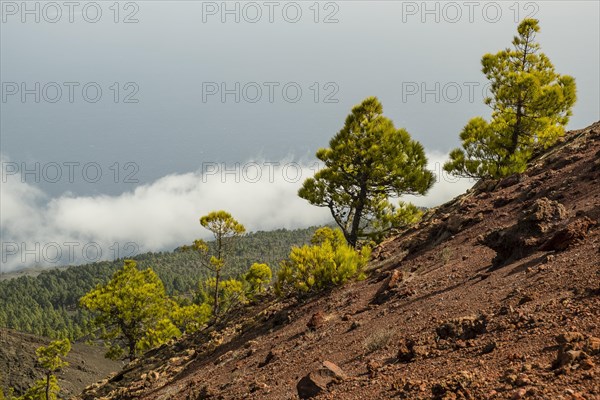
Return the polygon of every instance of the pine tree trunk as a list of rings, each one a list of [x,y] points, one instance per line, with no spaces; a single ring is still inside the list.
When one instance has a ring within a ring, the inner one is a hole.
[[[130,361],[134,360],[135,356],[135,352],[136,342],[132,339],[127,340],[129,341],[128,346],[129,344],[129,359]]]
[[[361,189],[358,202],[352,223],[352,226],[348,241],[348,243],[351,247],[356,248],[358,240],[358,236],[360,224],[360,222],[364,208],[367,195],[366,183],[363,178],[363,182],[361,182]]]
[[[49,394],[50,392],[50,381],[51,373],[48,371],[46,374],[46,385],[45,392],[46,400],[50,400]]]
[[[518,149],[518,145],[519,139],[522,134],[522,120],[524,112],[523,110],[524,106],[524,100],[520,92],[519,97],[517,104],[516,117],[516,121],[513,130],[511,141],[510,155],[514,155]],[[525,41],[522,58],[521,59],[521,72],[525,72],[527,69],[527,57],[529,54],[529,45],[530,37],[528,36]]]
[[[215,319],[217,318],[219,309],[219,291],[218,293],[219,288],[220,274],[220,269],[217,269],[216,274],[215,289],[214,294],[214,298],[213,315]]]
[[[511,139],[511,146],[509,155],[513,155],[517,152],[519,138],[521,134],[522,114],[522,106],[520,100],[517,107],[516,120]]]
[[[219,290],[220,272],[221,264],[216,266],[215,274],[216,272],[215,286],[214,293],[213,316],[216,320],[218,316],[219,308]],[[217,237],[217,257],[220,263],[223,261],[223,244],[222,235],[220,232]]]

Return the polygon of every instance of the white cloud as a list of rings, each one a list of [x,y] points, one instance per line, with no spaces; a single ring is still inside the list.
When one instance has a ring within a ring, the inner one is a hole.
[[[148,184],[138,186],[135,190],[118,195],[74,196],[68,193],[56,198],[50,198],[35,186],[21,180],[19,175],[2,176],[1,204],[2,257],[1,268],[3,272],[33,265],[51,265],[70,264],[127,256],[134,252],[169,250],[200,237],[207,237],[207,232],[198,224],[200,216],[217,209],[227,210],[250,231],[283,228],[294,228],[322,224],[330,220],[329,210],[312,206],[297,196],[297,191],[303,180],[314,173],[314,163],[305,162],[301,165],[284,160],[274,165],[262,162],[241,164],[236,173],[228,173],[218,164],[210,174],[198,172],[166,176]],[[467,181],[451,182],[439,173],[446,155],[430,153],[430,166],[438,177],[438,182],[427,196],[407,199],[419,205],[430,206],[442,203],[463,192],[471,185]]]

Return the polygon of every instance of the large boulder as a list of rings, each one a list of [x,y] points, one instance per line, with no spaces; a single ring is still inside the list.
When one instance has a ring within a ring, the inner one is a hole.
[[[322,366],[324,367],[305,375],[297,384],[297,389],[300,399],[309,399],[318,395],[323,392],[327,391],[329,386],[335,383],[347,379],[347,375],[335,364],[329,361],[324,361]]]
[[[560,203],[546,198],[541,198],[536,200],[522,212],[517,223],[508,227],[495,230],[487,234],[481,241],[482,244],[496,251],[496,256],[493,260],[493,267],[499,267],[511,261],[515,261],[524,257],[536,250],[548,237],[549,233],[562,221],[568,217],[568,213],[564,206]]]

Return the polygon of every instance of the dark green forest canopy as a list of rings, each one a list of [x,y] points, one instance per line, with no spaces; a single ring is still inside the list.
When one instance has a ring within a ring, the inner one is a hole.
[[[124,261],[120,259],[45,271],[36,276],[26,276],[0,281],[0,326],[52,338],[67,338],[74,340],[83,337],[92,331],[91,315],[78,307],[79,299],[98,284],[107,282],[116,270],[122,267]],[[255,262],[268,263],[275,273],[279,267],[278,262],[288,257],[291,246],[309,243],[316,227],[306,229],[292,230],[283,229],[250,233],[240,238],[232,255],[228,277],[236,276],[244,272]],[[200,256],[194,252],[183,252],[176,250],[172,252],[145,253],[131,258],[137,261],[139,268],[152,268],[162,280],[169,295],[185,295],[197,289],[199,281],[208,278],[208,271],[200,265]]]

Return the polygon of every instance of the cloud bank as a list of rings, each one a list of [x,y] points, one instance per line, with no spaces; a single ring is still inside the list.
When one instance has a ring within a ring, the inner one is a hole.
[[[284,228],[293,229],[326,223],[331,219],[327,209],[312,206],[297,196],[297,191],[304,179],[314,173],[317,164],[313,162],[298,163],[286,160],[273,163],[256,161],[225,166],[220,164],[204,166],[202,171],[166,176],[151,183],[138,186],[135,190],[117,195],[76,196],[66,193],[59,197],[51,198],[34,185],[23,181],[19,175],[2,174],[2,188],[0,192],[1,258],[0,271],[6,272],[32,266],[53,266],[82,263],[131,256],[142,252],[169,250],[200,237],[207,238],[209,233],[199,225],[199,217],[213,210],[222,209],[227,210],[250,231]],[[405,197],[418,205],[430,207],[440,204],[462,193],[473,184],[467,180],[457,180],[440,172],[446,155],[439,153],[429,152],[430,167],[436,174],[438,181],[426,197]],[[2,156],[3,167],[7,158]]]

